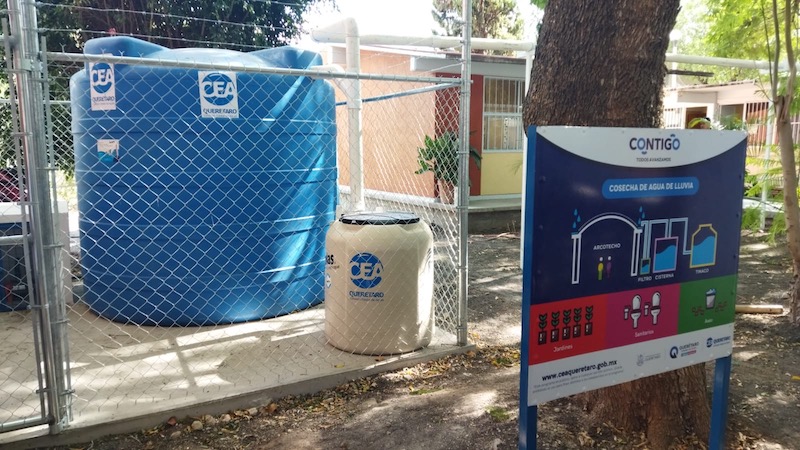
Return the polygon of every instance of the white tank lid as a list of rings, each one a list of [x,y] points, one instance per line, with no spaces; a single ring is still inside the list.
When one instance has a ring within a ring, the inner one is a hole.
[[[347,214],[343,214],[339,220],[343,223],[347,224],[362,225],[401,225],[412,224],[420,222],[420,218],[415,214],[408,212],[393,212],[368,212]]]

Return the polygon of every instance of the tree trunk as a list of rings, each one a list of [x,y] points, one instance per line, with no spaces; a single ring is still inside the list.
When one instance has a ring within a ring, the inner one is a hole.
[[[673,27],[679,4],[679,0],[612,0],[600,2],[588,0],[551,0],[547,5],[536,50],[536,56],[531,75],[531,85],[523,109],[524,123],[542,125],[609,126],[632,127],[656,127],[660,125],[664,79],[666,74],[665,53],[669,43],[669,33]]]
[[[549,0],[545,11],[531,76],[531,84],[523,108],[525,124],[630,127],[659,127],[662,108],[662,89],[666,74],[665,54],[679,8],[679,0]],[[593,418],[600,422],[610,422],[626,430],[645,432],[653,448],[665,449],[678,437],[693,432],[705,440],[708,436],[710,415],[703,364],[584,394],[584,398]]]
[[[796,160],[793,145],[792,126],[789,118],[790,112],[787,106],[792,99],[785,97],[776,98],[775,107],[777,120],[776,125],[780,148],[783,182],[783,197],[788,245],[793,264],[794,279],[789,293],[791,308],[791,318],[793,323],[800,325],[800,275],[800,224],[800,205],[798,205],[798,178],[796,170]]]

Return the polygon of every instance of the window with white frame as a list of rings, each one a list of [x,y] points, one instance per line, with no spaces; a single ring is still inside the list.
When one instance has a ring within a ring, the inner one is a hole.
[[[483,121],[483,152],[489,152],[496,151],[500,152],[517,151],[523,151],[522,103],[524,94],[524,84],[523,80],[484,78]]]
[[[664,111],[662,119],[662,126],[666,129],[679,129],[683,127],[684,108],[674,107],[672,108],[664,108]]]

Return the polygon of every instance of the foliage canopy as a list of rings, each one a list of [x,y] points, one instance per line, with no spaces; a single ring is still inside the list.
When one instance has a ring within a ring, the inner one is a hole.
[[[472,2],[472,36],[480,38],[513,39],[521,39],[524,29],[524,22],[517,9],[516,0],[484,0]],[[463,32],[463,22],[462,17],[463,9],[461,0],[433,0],[433,7],[432,14],[437,23],[444,29],[447,36],[461,36]]]
[[[313,5],[331,2],[333,0],[237,0],[226,2],[203,0],[168,1],[164,0],[102,1],[71,0],[63,1],[55,0],[39,9],[39,25],[47,34],[50,48],[68,52],[81,50],[84,42],[90,38],[121,34],[141,38],[170,48],[183,47],[216,47],[243,50],[284,45],[301,33],[304,22],[303,16]]]

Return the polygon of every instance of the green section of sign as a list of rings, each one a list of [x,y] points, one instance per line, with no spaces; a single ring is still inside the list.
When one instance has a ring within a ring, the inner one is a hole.
[[[680,293],[678,333],[685,333],[734,322],[737,275],[731,275],[711,279],[682,283]]]

